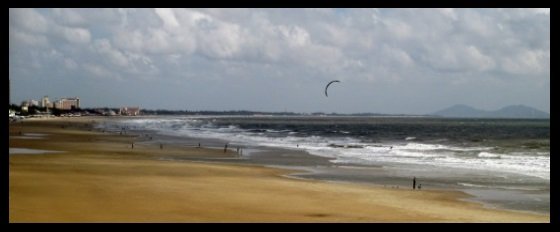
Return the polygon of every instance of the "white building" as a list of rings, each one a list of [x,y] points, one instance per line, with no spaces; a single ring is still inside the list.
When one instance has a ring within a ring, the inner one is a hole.
[[[35,100],[29,100],[30,102],[30,104],[28,105],[33,106],[39,106],[39,101]]]
[[[47,108],[51,107],[50,104],[50,100],[49,102],[48,96],[44,96],[41,101],[39,106],[41,107],[45,107]]]
[[[80,108],[80,99],[77,97],[73,97],[75,98],[63,98],[54,102],[54,108],[66,110],[76,109]]]
[[[132,116],[136,116],[140,114],[140,108],[138,107],[121,107],[119,110],[119,114],[122,115]]]

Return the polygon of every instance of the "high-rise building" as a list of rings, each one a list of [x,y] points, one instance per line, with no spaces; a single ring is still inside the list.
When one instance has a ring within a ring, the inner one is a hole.
[[[22,101],[21,105],[24,106],[38,106],[39,104],[39,102],[37,100],[29,99],[28,100]]]
[[[29,100],[30,102],[30,104],[28,105],[33,106],[39,106],[39,101],[35,100]]]
[[[54,106],[54,108],[66,110],[76,109],[80,108],[80,101],[78,97],[73,97],[75,98],[62,98],[59,100],[55,101]]]
[[[50,102],[48,98],[48,96],[44,96],[41,101],[39,106],[41,107],[50,108]]]

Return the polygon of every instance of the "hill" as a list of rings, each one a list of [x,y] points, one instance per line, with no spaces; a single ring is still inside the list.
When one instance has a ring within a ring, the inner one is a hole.
[[[550,115],[548,113],[538,110],[534,108],[522,105],[515,105],[507,106],[497,110],[493,111],[487,111],[474,108],[466,105],[459,104],[441,110],[431,114],[438,116],[447,117],[475,118],[550,118]]]

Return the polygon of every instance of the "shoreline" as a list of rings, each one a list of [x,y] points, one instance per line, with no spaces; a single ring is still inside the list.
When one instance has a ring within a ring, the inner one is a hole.
[[[455,191],[425,190],[412,191],[379,187],[356,183],[341,183],[310,179],[296,180],[283,175],[293,175],[294,171],[268,167],[257,164],[223,161],[236,157],[235,152],[223,153],[223,149],[194,148],[177,145],[166,145],[164,149],[138,141],[141,136],[101,133],[84,125],[93,120],[103,120],[96,117],[68,119],[26,120],[20,125],[10,123],[10,147],[62,151],[67,153],[31,155],[10,155],[10,222],[33,221],[141,221],[238,222],[242,221],[265,222],[351,222],[355,221],[372,222],[518,222],[524,221],[550,222],[549,215],[544,215],[485,208],[480,204],[465,202],[459,198],[468,194]],[[19,130],[28,133],[48,133],[42,140],[13,138]],[[184,157],[183,162],[156,160],[167,156]],[[119,207],[101,204],[110,208],[109,212],[94,204],[100,200]],[[73,190],[74,195],[65,194],[57,195],[62,189]],[[150,209],[138,204],[146,200],[152,201]],[[47,215],[45,211],[54,208],[58,210]],[[41,178],[45,182],[38,183],[32,178]],[[200,158],[204,163],[194,162]],[[86,212],[76,214],[80,209]],[[131,142],[137,146],[130,148]],[[131,197],[126,193],[135,193]],[[177,202],[189,202],[184,205]]]
[[[396,188],[409,188],[411,184],[411,177],[420,174],[413,171],[408,171],[404,174],[400,171],[395,171],[392,164],[376,164],[333,163],[331,158],[312,154],[303,149],[295,148],[242,145],[237,144],[244,149],[243,155],[238,158],[227,159],[176,157],[171,159],[180,160],[200,160],[227,164],[232,163],[255,164],[268,167],[297,170],[286,176],[298,179],[304,179],[365,184],[379,187]],[[530,198],[535,197],[535,192],[527,193],[522,189],[513,187],[501,188],[497,186],[493,188],[484,188],[470,187],[460,184],[469,181],[456,175],[451,179],[446,179],[445,174],[421,178],[423,189],[460,191],[469,195],[463,201],[479,203],[490,209],[499,209],[548,215],[550,211],[549,200],[549,193],[540,193],[539,197],[546,197],[545,201],[536,201]],[[174,144],[187,144],[186,147],[196,147],[196,143],[201,143],[205,146],[220,149],[228,142],[234,150],[236,145],[226,140],[215,138],[204,138],[181,135],[160,134],[156,131],[134,130],[133,128],[132,133],[152,133],[156,139]]]

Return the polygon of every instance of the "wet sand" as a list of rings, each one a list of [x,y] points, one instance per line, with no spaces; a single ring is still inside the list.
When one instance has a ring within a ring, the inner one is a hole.
[[[549,216],[544,215],[483,208],[480,204],[457,200],[468,196],[464,193],[452,191],[393,189],[353,183],[335,183],[313,180],[303,180],[284,177],[294,171],[243,163],[208,162],[203,160],[237,159],[238,155],[232,150],[226,153],[222,149],[194,148],[181,145],[165,144],[162,150],[156,142],[147,142],[146,137],[113,133],[103,133],[91,129],[92,120],[105,120],[97,117],[27,120],[10,124],[10,147],[64,152],[32,155],[15,154],[9,155],[9,222],[549,222]],[[18,139],[19,132],[44,134],[41,139]]]

